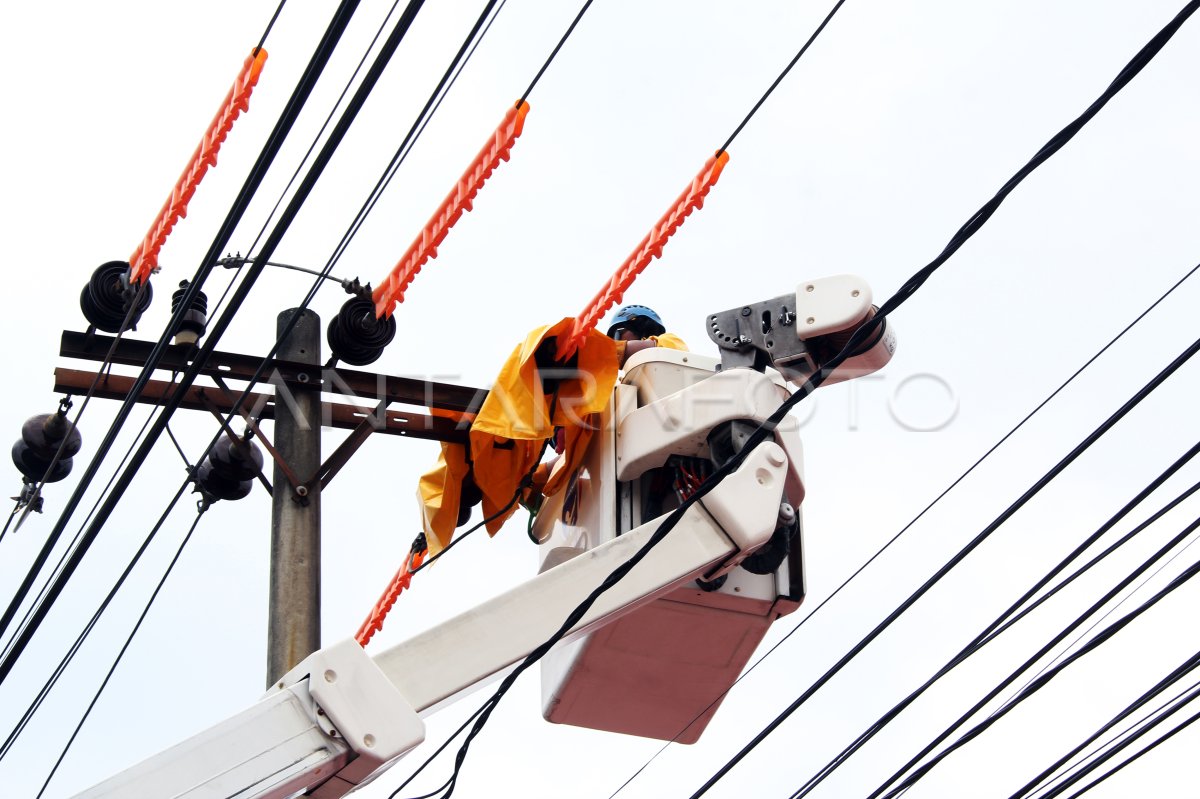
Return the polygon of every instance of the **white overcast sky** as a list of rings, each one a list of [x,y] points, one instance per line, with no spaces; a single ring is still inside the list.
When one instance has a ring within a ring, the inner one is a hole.
[[[715,353],[702,328],[705,314],[784,293],[806,278],[855,271],[884,298],[939,252],[957,228],[1055,132],[1092,102],[1133,54],[1179,11],[1183,0],[851,0],[736,141],[720,183],[626,297],[655,307],[696,351]],[[894,316],[900,351],[878,377],[823,390],[797,413],[805,422],[808,603],[771,632],[774,643],[1059,383],[1199,261],[1200,20],[1191,20],[1143,73],[1068,146],[1017,190],[991,222]],[[482,387],[526,330],[578,312],[724,140],[828,11],[828,3],[597,0],[532,94],[525,133],[397,309],[398,337],[373,369]],[[274,2],[69,2],[11,4],[0,27],[0,217],[8,275],[0,306],[6,338],[2,428],[14,440],[25,417],[51,411],[59,330],[85,328],[76,297],[96,264],[130,257],[274,9]],[[786,797],[892,703],[919,684],[1044,571],[1192,444],[1200,430],[1194,401],[1199,365],[1188,365],[989,541],[710,792],[709,797]],[[620,797],[685,797],[962,545],[1193,340],[1200,278],[1193,277],[735,689],[698,745],[670,747]],[[269,499],[262,493],[209,511],[46,796],[70,795],[255,701],[264,685]],[[1006,796],[1199,648],[1190,584],[917,785],[911,797]],[[532,76],[578,9],[576,3],[511,0],[335,271],[378,284]],[[275,258],[316,269],[325,263],[483,4],[464,0],[430,0]],[[434,458],[435,445],[380,436],[369,441],[324,495],[324,641],[351,636],[399,563],[416,530],[415,481]],[[659,742],[551,725],[539,718],[537,674],[528,674],[507,698],[471,750],[456,796],[607,797],[660,748]],[[336,3],[292,0],[266,42],[270,57],[252,102],[162,253],[154,303],[135,336],[156,338],[178,279],[191,277]],[[823,785],[816,797],[863,796],[1106,587],[1196,516],[1195,502],[1171,515],[1128,555],[927,697]],[[3,738],[184,477],[182,460],[164,439],[0,694],[0,734]],[[34,796],[194,514],[189,499],[172,515],[143,564],[0,768],[5,796]],[[537,558],[517,519],[495,539],[468,542],[403,596],[371,649],[377,652],[534,574]],[[230,247],[245,253],[390,4],[367,1]],[[1103,797],[1182,795],[1194,781],[1194,728],[1092,792]],[[277,313],[302,299],[308,278],[274,269],[266,274],[219,347],[257,355],[268,350]],[[77,475],[46,490],[46,512],[0,543],[0,595],[9,596],[70,494]],[[483,700],[479,693],[429,720],[428,743],[363,795],[384,797]],[[85,415],[77,474],[104,434],[117,403],[95,400]],[[215,432],[211,417],[182,411],[171,427],[192,457]],[[1134,597],[1138,602],[1198,556],[1188,551]],[[1192,466],[1152,499],[1155,507],[1199,478]],[[345,297],[331,283],[313,306],[327,320]],[[450,773],[446,761],[403,796],[429,791]],[[147,410],[136,410],[115,453],[124,452]],[[207,293],[214,302],[230,273],[215,273]],[[67,532],[73,534],[97,494],[91,493]]]

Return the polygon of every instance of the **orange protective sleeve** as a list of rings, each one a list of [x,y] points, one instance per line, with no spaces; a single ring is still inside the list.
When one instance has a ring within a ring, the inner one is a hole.
[[[373,292],[377,319],[391,316],[396,305],[403,301],[405,290],[427,261],[437,256],[437,249],[451,228],[465,212],[472,210],[472,202],[483,184],[502,160],[508,161],[513,144],[522,132],[524,119],[529,110],[529,104],[523,101],[507,111],[503,120],[425,226],[388,275]]]
[[[555,357],[560,363],[574,354],[589,332],[595,328],[613,306],[620,302],[625,292],[653,258],[660,257],[668,240],[692,211],[703,207],[704,198],[718,179],[729,158],[728,152],[721,151],[707,160],[703,168],[668,211],[651,230],[634,251],[616,271],[607,283],[575,319],[571,332],[560,339]]]
[[[249,99],[267,58],[267,52],[259,47],[245,62],[228,94],[170,195],[155,219],[143,241],[138,245],[130,259],[132,282],[139,283],[145,280],[157,269],[159,252],[177,221],[186,216],[188,204],[200,182],[210,166],[215,166],[219,149],[239,114],[248,109]]]

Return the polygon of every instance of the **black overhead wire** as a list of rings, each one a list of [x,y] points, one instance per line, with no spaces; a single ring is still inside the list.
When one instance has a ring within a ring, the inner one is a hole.
[[[113,662],[63,748],[37,794],[38,799],[44,794],[50,782],[60,766],[107,685],[149,612],[153,604],[178,561],[204,514],[212,505],[206,497],[199,502],[196,516],[158,582],[146,602],[144,607],[117,654]],[[160,517],[159,526],[165,521],[171,510],[170,506],[167,511]],[[96,613],[87,631],[94,625],[103,609]],[[115,587],[106,599],[105,604],[112,599],[117,589]],[[153,536],[146,538],[147,544]]]
[[[1140,51],[1099,98],[1075,120],[1057,134],[982,207],[959,229],[939,255],[902,285],[896,293],[880,306],[875,316],[857,329],[842,349],[819,369],[750,435],[741,450],[722,466],[716,469],[685,502],[669,514],[638,552],[616,569],[572,611],[557,632],[532,652],[506,676],[492,697],[488,699],[456,756],[454,775],[459,772],[471,743],[482,729],[499,700],[511,687],[517,677],[542,657],[568,633],[600,596],[616,584],[664,538],[690,508],[743,463],[752,451],[767,438],[794,407],[819,387],[851,353],[856,352],[886,321],[887,316],[916,292],[932,274],[986,223],[1012,191],[1030,174],[1059,150],[1145,66],[1200,3],[1194,0],[1178,16]],[[986,529],[978,538],[934,576],[930,581],[828,672],[820,682],[799,698],[737,755],[720,769],[691,799],[702,795],[798,707],[906,609],[991,532]],[[1134,404],[1187,359],[1181,356],[1129,402]],[[1116,420],[1112,418],[1079,446],[1084,449]],[[1022,505],[1041,488],[1038,483],[1019,501]],[[1061,470],[1083,450],[1078,449],[1055,469]],[[1039,482],[1050,480],[1057,472],[1053,470]],[[1117,415],[1124,415],[1132,405],[1128,403]],[[1198,340],[1189,356],[1200,346]]]
[[[321,139],[352,87],[354,82],[400,3],[400,0],[393,0],[391,7],[380,24],[351,75],[342,89],[318,131],[284,187],[271,210],[266,216],[264,223],[250,245],[247,253],[253,253],[270,226],[271,222],[286,198],[291,188],[299,177],[305,165],[316,150]],[[326,272],[303,269],[299,267],[290,268],[331,279]],[[241,269],[251,258],[237,258],[238,265],[236,274],[240,274]],[[268,266],[285,266],[269,261],[263,261]],[[227,264],[229,259],[223,259]]]
[[[1071,795],[1068,799],[1073,799],[1082,795],[1130,764],[1184,730],[1193,723],[1200,719],[1200,713],[1196,713],[1181,722],[1148,744],[1129,756]],[[1193,689],[1189,694],[1189,701],[1195,698],[1196,693]],[[1103,760],[1108,760],[1120,749],[1105,756]],[[1161,720],[1165,720],[1165,715],[1162,719],[1156,720],[1150,726],[1156,726]],[[1183,703],[1177,703],[1176,711],[1182,707]],[[1089,773],[1095,768],[1088,768]]]
[[[94,627],[100,616],[104,611],[124,582],[140,558],[155,536],[162,523],[171,511],[190,481],[192,480],[189,477],[180,487],[174,498],[169,504],[158,524],[151,531],[138,551],[134,554],[125,570],[111,590],[109,594],[94,615],[87,627],[78,639],[75,644],[56,670],[51,680],[49,680],[31,706],[28,710],[16,729],[10,737],[9,741],[6,742],[4,751],[0,751],[0,757],[1,759],[8,748],[11,748],[12,743],[15,738],[28,722],[28,720],[44,700],[45,696],[61,674],[63,670],[73,657],[90,631]],[[315,294],[315,288],[321,284],[319,279],[314,285],[314,290],[310,293],[309,297],[305,300],[305,304],[310,301],[313,294]],[[250,388],[248,387],[239,398],[238,402],[241,402]],[[474,37],[479,29],[478,24],[472,31],[471,37]],[[368,50],[372,47],[377,39],[379,34],[377,32],[375,39],[373,39],[371,45],[368,46]],[[232,419],[237,410],[235,407],[226,423]],[[269,363],[270,359],[273,356],[269,354],[263,362],[265,364]],[[484,34],[487,30],[490,27],[491,21],[489,21],[487,27],[484,28]],[[495,2],[488,4],[488,10],[490,10],[494,3]],[[463,53],[460,49],[459,57]],[[388,19],[391,15],[391,12],[388,13]],[[470,52],[474,53],[474,47]],[[330,264],[328,268],[332,268],[332,264]],[[211,448],[212,444],[211,442],[208,448]],[[453,80],[450,81],[451,85],[453,84]],[[474,44],[478,46],[478,41]],[[278,345],[278,340],[276,343],[276,348]],[[503,0],[502,0],[501,7],[503,6]],[[285,332],[285,336],[281,336],[280,339],[286,336]],[[395,10],[395,4],[392,9]],[[469,59],[470,55],[469,53],[467,57]],[[354,74],[357,74],[357,68]],[[306,160],[308,156],[306,154],[305,159]],[[252,387],[254,383],[252,381],[251,386]],[[492,21],[494,21],[494,17],[493,15]],[[340,105],[340,97],[338,102]],[[312,149],[311,147],[310,147],[310,154]],[[257,379],[260,375],[256,375]],[[322,126],[322,131],[325,129]],[[321,135],[318,132],[318,137]],[[260,368],[261,373],[261,368],[265,368],[265,366]],[[458,77],[456,73],[455,78]],[[343,97],[345,93],[343,90]],[[293,315],[293,322],[295,318]],[[219,432],[218,437],[221,436]],[[201,459],[204,457],[202,454]],[[186,545],[186,539],[184,543]],[[278,206],[277,202],[276,209]],[[359,66],[361,67],[361,62]],[[274,351],[272,350],[272,355]],[[214,439],[214,444],[216,439]],[[205,452],[207,453],[207,448]],[[116,665],[114,664],[114,669]]]
[[[1196,482],[1183,492],[1074,572],[1049,591],[991,633],[982,643],[986,644],[1041,605],[1095,565],[1117,550],[1130,540],[1141,533],[1187,499],[1200,490],[1200,482]],[[1083,631],[1064,648],[1064,652],[1049,662],[1029,679],[1030,683],[1056,663],[1082,639],[1124,604],[1130,597],[1125,597]],[[1129,590],[1133,596],[1191,546],[1195,543],[1195,539],[1165,561],[1153,572],[1145,576],[1140,584]]]
[[[1192,0],[1174,19],[1148,42],[1122,70],[1102,95],[1079,116],[1054,136],[983,206],[957,231],[940,254],[903,284],[897,292],[882,305],[874,317],[857,329],[841,352],[814,374],[807,383],[795,392],[749,440],[755,445],[778,424],[790,409],[817,388],[850,352],[855,352],[885,321],[888,315],[921,287],[925,281],[983,226],[1021,182],[1059,150],[1149,63],[1200,4],[1200,0]],[[800,706],[813,692],[827,681],[920,596],[914,595],[823,676],[821,680],[786,709],[716,773],[693,795],[693,799],[702,795]],[[946,572],[963,557],[968,549],[945,567]],[[932,578],[935,582],[945,571],[941,571]],[[917,592],[927,591],[931,582]]]
[[[91,618],[58,663],[0,746],[0,762],[7,756],[20,736],[78,652],[127,579],[155,536],[186,491],[186,482],[176,492],[146,537]]]
[[[517,103],[518,106],[526,100],[560,50],[592,3],[592,0],[585,0],[579,11],[532,80]]]
[[[373,209],[420,137],[434,114],[438,109],[502,9],[506,0],[489,0],[410,128],[394,153],[328,260],[321,274],[327,275],[340,260],[350,243]],[[315,285],[304,305],[312,298],[316,289]]]
[[[806,796],[915,701],[935,683],[1040,605],[1072,583],[1123,544],[1148,528],[1200,489],[1200,483],[1196,483],[1153,513],[1118,541],[1075,571],[1030,605],[1025,605],[1053,580],[1131,512],[1138,507],[1200,452],[1200,443],[1197,443],[1169,466],[1068,554],[927,680],[878,719],[792,794],[792,799]]]
[[[116,334],[78,408],[73,419],[69,420],[66,434],[62,438],[40,479],[36,482],[14,529],[19,529],[28,515],[35,507],[48,478],[60,461],[70,439],[70,434],[78,428],[79,421],[103,379],[107,378],[107,370],[110,368],[118,346],[130,324],[148,289],[148,282],[143,282],[129,301],[129,306]],[[2,635],[5,625],[0,623],[0,635]]]
[[[693,795],[692,799],[701,796],[750,752],[886,629],[950,571],[1103,435],[1200,350],[1200,340],[1197,340],[1179,356],[1153,378],[1077,445],[940,568],[883,620],[802,693],[732,758],[725,764]]]
[[[723,152],[729,147],[745,126],[810,47],[829,23],[846,0],[838,0],[809,38],[783,70],[719,149],[718,152]]]
[[[792,626],[790,630],[740,674],[730,687],[721,691],[701,712],[697,714],[608,797],[612,799],[633,781],[706,712],[725,698],[732,689],[752,672],[865,570],[1002,445],[1127,333],[1160,304],[1200,268],[1199,263],[1193,267],[1096,352],[1029,412],[944,489],[881,547],[857,568],[813,609]]]
[[[115,468],[108,481],[101,493],[101,497],[111,486],[119,473],[121,466],[127,461],[137,444],[149,426],[157,409],[157,404],[150,412],[124,454],[119,465]],[[97,497],[84,522],[79,528],[67,548],[68,551],[75,546],[92,516],[98,509],[101,499]],[[41,587],[33,603],[27,609],[20,622],[21,627],[26,623],[34,607],[44,599],[44,593],[49,581]],[[51,575],[57,575],[61,569],[68,553],[64,552],[52,571]],[[0,649],[0,653],[6,653],[10,650],[7,645]],[[3,749],[0,749],[0,758],[3,758]]]
[[[251,54],[256,57],[258,53],[265,44],[267,38],[284,7],[286,0],[280,0],[280,2],[268,23],[258,43]]]
[[[100,616],[105,610],[132,570],[155,536],[158,530],[169,514],[187,486],[191,481],[191,477],[180,486],[180,487],[174,498],[169,504],[158,524],[153,528],[143,543],[140,549],[134,554],[122,575],[118,579],[117,583],[114,585],[109,594],[96,612],[84,631],[77,640],[70,651],[60,664],[52,677],[43,688],[18,725],[17,729],[11,734],[9,739],[5,744],[3,750],[0,750],[0,757],[1,759],[11,746],[16,737],[28,722],[32,715],[44,700],[45,696],[56,681],[79,648],[88,634],[97,622]],[[263,360],[263,366],[260,367],[259,374],[256,373],[255,380],[261,376],[261,372],[269,362],[274,352],[274,348],[271,353]],[[305,300],[305,305],[310,301],[315,293],[315,289],[321,284],[319,279],[314,285],[313,289]],[[254,384],[253,380],[248,388],[246,388],[241,397],[239,397],[238,402],[239,403],[244,399],[246,394]],[[470,36],[468,42],[478,33],[480,25],[477,23]],[[488,6],[480,20],[481,22],[486,15],[495,4],[494,0]],[[492,20],[488,21],[487,26],[483,28],[483,32],[486,33],[487,29],[490,28],[491,22],[495,20],[493,15]],[[225,423],[232,420],[233,416],[237,411],[236,406]],[[377,32],[375,39],[373,39],[371,45],[368,46],[368,50],[372,48],[379,35]],[[327,273],[333,266],[332,262],[326,270]],[[182,546],[186,545],[187,541],[186,538],[180,549],[182,552]],[[281,341],[286,335],[286,333],[279,337]],[[458,58],[461,58],[462,54],[462,50],[460,50]],[[473,46],[470,53],[474,53],[474,47]],[[501,0],[500,6],[503,7],[503,0]],[[475,47],[478,47],[478,41],[475,42]],[[294,324],[295,315],[291,318]],[[449,83],[453,86],[453,78]],[[468,52],[467,58],[469,61],[470,55]],[[313,147],[310,147],[309,153],[311,153]],[[397,7],[393,4],[393,11]],[[457,72],[453,77],[457,79]],[[340,97],[337,104],[340,104],[341,99]],[[391,12],[388,13],[388,19],[391,15]],[[200,455],[201,460],[205,455]],[[306,153],[305,159],[306,161],[308,156]],[[275,346],[278,347],[278,339]],[[211,448],[212,444],[211,442],[208,448]],[[116,666],[114,662],[113,666],[114,670]],[[464,50],[467,44],[464,43]],[[343,92],[343,97],[345,94],[345,89]],[[354,74],[357,74],[357,68]],[[436,104],[433,109],[436,110]],[[324,125],[321,130],[324,131]],[[275,207],[278,208],[278,202]],[[153,602],[153,596],[150,601]],[[461,64],[459,68],[461,72]],[[319,131],[318,137],[321,135]],[[259,233],[260,237],[263,233]],[[323,273],[320,277],[324,277]],[[218,437],[222,434],[218,433]],[[157,590],[154,594],[157,595]],[[442,88],[440,85],[439,90]],[[361,67],[361,61],[359,66]],[[287,190],[285,187],[285,193]],[[215,443],[215,437],[213,443]],[[207,448],[205,452],[207,454]],[[134,631],[136,633],[136,627]],[[440,98],[438,102],[440,103]]]
[[[232,234],[318,79],[358,4],[358,0],[342,0],[303,74],[287,103],[201,264],[162,335],[153,349],[95,454],[91,459],[59,518],[0,620],[0,635],[4,634],[62,533],[145,386],[157,368],[172,338]],[[217,327],[209,331],[205,346],[196,360],[184,375],[184,382],[168,404],[168,418],[208,357],[228,322],[228,315],[223,315]],[[17,644],[17,657],[47,609],[40,606],[32,625],[14,635],[10,642]],[[80,541],[81,548],[72,553],[71,563],[76,564],[98,532],[98,525]],[[0,663],[0,684],[6,678],[14,663],[13,658],[5,657]],[[61,584],[57,584],[49,598],[51,603],[61,590]],[[157,424],[149,442],[151,446],[161,431]],[[105,520],[112,509],[108,504],[101,512]],[[122,480],[117,490],[122,493],[128,480]],[[244,299],[244,292],[239,289],[237,305]]]
[[[1058,664],[1044,673],[1026,687],[1014,698],[963,734],[947,747],[912,771],[906,778],[902,776],[939,743],[1009,684],[1016,679],[1020,672],[1028,669],[1050,649],[1044,648],[1024,663],[999,687],[991,692],[936,739],[934,743],[904,765],[871,794],[868,799],[895,797],[903,793],[952,753],[976,738],[1025,700],[1044,687],[1073,664],[1098,648],[1172,592],[1200,573],[1200,559],[1139,606],[1115,621]],[[1144,571],[1155,560],[1200,527],[1199,517],[1138,568]],[[1079,616],[1075,624],[1080,624],[1115,596],[1124,586],[1117,587]],[[1127,585],[1136,577],[1127,577],[1122,582]]]
[[[0,660],[0,682],[5,678],[65,584],[130,484],[167,423],[230,323],[285,234],[312,190],[416,16],[424,0],[410,0],[357,91],[261,250],[254,258],[245,277],[234,293],[226,310],[209,330],[199,353],[184,373],[179,385],[156,420],[144,442],[118,480],[97,515],[66,564],[61,578],[51,585],[47,594],[47,603],[37,608],[26,628],[20,631],[15,641],[12,656]],[[279,337],[256,372],[251,385],[259,380],[282,340],[290,333],[303,309],[297,309],[280,328]],[[233,404],[229,419],[238,413],[246,397],[245,391]]]
[[[1151,712],[1147,717],[1138,722],[1090,755],[1082,762],[1053,781],[1056,785],[1046,783],[1054,773],[1090,745],[1140,710],[1200,665],[1200,653],[1192,656],[1123,709],[1077,746],[1015,792],[1009,799],[1017,799],[1028,796],[1045,782],[1048,792],[1038,799],[1057,795],[1147,731],[1195,698],[1200,683],[1196,683]]]

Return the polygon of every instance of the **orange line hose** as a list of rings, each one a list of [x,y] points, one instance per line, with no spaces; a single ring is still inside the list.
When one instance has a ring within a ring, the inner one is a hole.
[[[402,591],[409,587],[413,573],[421,566],[427,551],[422,544],[419,550],[415,544],[408,557],[355,635],[355,640],[364,648],[375,633],[380,630],[387,615]]]
[[[500,124],[422,230],[382,283],[372,293],[377,318],[391,317],[396,305],[404,300],[404,292],[426,262],[437,256],[437,248],[445,238],[450,228],[457,222],[464,212],[472,210],[472,202],[482,186],[502,160],[507,162],[512,147],[523,130],[523,122],[529,110],[529,104],[522,101],[509,110]]]
[[[186,216],[188,203],[209,167],[216,165],[218,152],[234,122],[241,112],[248,110],[249,99],[267,58],[267,51],[257,48],[255,53],[247,58],[232,87],[170,195],[155,219],[143,241],[138,245],[130,259],[130,280],[134,283],[144,282],[158,267],[158,254],[177,221]]]
[[[704,198],[718,179],[729,158],[727,151],[720,151],[706,161],[704,167],[666,213],[651,230],[625,262],[618,268],[609,281],[575,319],[570,333],[559,341],[555,359],[561,363],[575,353],[586,337],[614,305],[620,302],[625,292],[653,258],[660,257],[667,242],[692,211],[703,207]]]

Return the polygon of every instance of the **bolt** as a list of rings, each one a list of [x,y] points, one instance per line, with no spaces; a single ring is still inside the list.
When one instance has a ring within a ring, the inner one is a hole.
[[[309,493],[308,487],[303,485],[295,487],[295,494],[300,497],[307,497]]]
[[[815,323],[815,318],[813,317],[808,317],[806,320],[806,324],[811,325]]]
[[[746,317],[751,315],[752,311],[750,307],[743,307],[741,311],[741,316]]]
[[[810,293],[814,291],[815,290],[815,286],[811,284],[810,284],[806,286],[805,290]]]
[[[296,378],[297,382],[304,384],[308,383],[310,379],[309,374],[302,372],[297,374]]]
[[[851,297],[856,297],[860,296],[860,291],[856,289],[851,292]]]

